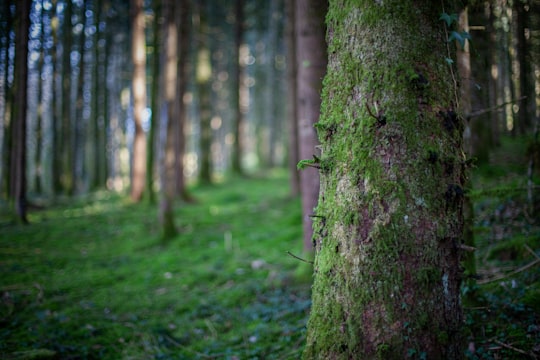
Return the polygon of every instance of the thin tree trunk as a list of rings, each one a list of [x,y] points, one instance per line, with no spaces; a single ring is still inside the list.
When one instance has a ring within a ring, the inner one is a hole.
[[[72,19],[72,10],[73,6],[71,0],[67,0],[64,11],[64,15],[62,51],[62,108],[60,137],[59,139],[60,151],[58,155],[61,159],[59,172],[60,172],[60,180],[62,188],[67,194],[72,195],[74,190],[74,182],[72,165],[74,155],[72,149],[72,145],[73,141],[72,136],[71,102],[71,78],[72,74],[71,61],[71,55],[73,38]]]
[[[2,84],[2,92],[3,98],[0,100],[4,102],[0,108],[0,114],[4,119],[1,124],[2,138],[0,151],[1,155],[0,163],[0,195],[7,195],[9,198],[10,190],[10,158],[11,138],[10,123],[11,105],[13,97],[11,96],[12,90],[8,81],[9,67],[10,62],[9,58],[10,38],[9,34],[12,27],[12,17],[9,0],[2,3],[2,39],[3,46],[1,56],[3,67],[2,77],[4,80]]]
[[[24,223],[28,223],[27,216],[26,191],[26,126],[27,104],[28,57],[28,49],[31,0],[22,0],[16,3],[16,25],[14,82],[16,97],[14,105],[14,113],[12,129],[12,147],[11,154],[12,158],[11,169],[11,197],[14,207],[14,214],[17,220]]]
[[[469,45],[467,40],[463,45],[458,44],[456,53],[457,61],[457,68],[460,81],[460,88],[459,110],[460,114],[470,114],[472,110],[471,102],[472,98],[472,84],[471,63]],[[472,200],[467,192],[464,195],[464,205],[463,209],[464,215],[464,244],[471,248],[475,248],[474,230],[473,232],[474,220],[474,209]],[[474,252],[466,252],[463,257],[463,262],[465,270],[468,276],[466,282],[470,289],[474,289],[476,269],[476,260]],[[472,158],[473,150],[471,131],[469,121],[464,122],[465,128],[463,138],[464,150],[468,157]],[[464,7],[459,13],[458,28],[459,32],[469,32],[468,8]],[[467,297],[471,301],[475,291],[469,291]],[[469,188],[471,184],[466,182],[465,188]]]
[[[177,3],[177,18],[179,22],[178,27],[179,32],[178,37],[178,50],[177,77],[175,101],[177,119],[175,129],[175,148],[176,194],[180,196],[183,200],[190,201],[192,200],[187,190],[185,181],[183,160],[185,152],[185,146],[186,140],[184,132],[184,128],[186,120],[186,109],[183,98],[186,91],[189,77],[188,61],[190,45],[189,41],[191,25],[190,18],[190,1],[184,0]]]
[[[155,203],[156,199],[154,188],[155,159],[156,149],[155,142],[158,131],[160,104],[159,106],[160,92],[159,86],[160,82],[160,67],[161,35],[161,28],[160,23],[162,15],[162,0],[157,0],[153,2],[154,19],[153,24],[153,35],[152,44],[153,48],[151,77],[152,77],[150,106],[152,115],[148,137],[147,151],[146,168],[147,173],[145,194],[148,201],[151,204]]]
[[[211,83],[212,69],[210,48],[208,43],[207,8],[206,1],[198,1],[199,19],[199,39],[196,74],[196,78],[199,106],[200,128],[200,163],[199,180],[203,183],[211,183],[211,153],[212,131],[210,124],[211,118]]]
[[[315,277],[304,359],[463,359],[463,346],[461,328],[463,319],[460,304],[460,251],[463,229],[463,189],[462,122],[453,106],[458,102],[450,67],[445,62],[448,44],[443,22],[438,20],[444,9],[427,0],[405,0],[344,2],[331,0],[327,17],[329,33],[329,63],[324,85],[321,119],[317,125],[322,146],[320,162],[321,187],[315,221],[316,256],[314,266]]]
[[[145,25],[143,5],[143,0],[131,0],[132,10],[132,50],[133,72],[132,95],[133,93],[133,117],[135,129],[133,144],[131,184],[131,199],[137,202],[141,200],[144,191],[146,175],[146,139],[142,124],[143,113],[146,107],[146,58],[145,35]]]
[[[177,49],[178,41],[178,30],[175,18],[175,0],[163,0],[165,18],[163,36],[164,34],[164,47],[165,59],[163,79],[164,89],[163,93],[166,112],[167,117],[166,122],[166,137],[163,160],[161,181],[162,189],[163,187],[160,204],[160,216],[163,240],[167,240],[173,237],[176,233],[176,229],[174,223],[173,209],[175,196],[176,175],[175,160],[176,156],[174,147],[175,133],[174,129],[178,120],[178,116],[175,105],[176,100],[177,70],[178,53]]]
[[[41,0],[40,26],[41,30],[40,44],[41,48],[39,60],[37,66],[39,74],[39,78],[37,82],[37,97],[38,105],[35,129],[35,144],[34,159],[35,169],[33,183],[33,190],[37,193],[42,193],[43,189],[43,166],[42,162],[43,144],[43,129],[44,117],[45,101],[43,93],[44,60],[46,51],[45,46],[45,23],[44,19],[45,15],[44,0]]]
[[[525,135],[531,130],[532,120],[535,116],[534,112],[529,112],[530,108],[530,101],[529,96],[531,93],[530,89],[533,76],[530,69],[529,50],[528,43],[526,37],[526,28],[529,28],[528,19],[525,8],[526,4],[521,1],[514,1],[515,23],[516,29],[515,33],[516,39],[516,60],[519,73],[517,74],[518,88],[519,93],[516,98],[524,97],[518,104],[517,128],[520,135]]]
[[[316,147],[318,143],[316,131],[314,125],[318,121],[320,112],[322,79],[326,70],[326,51],[324,17],[327,6],[327,0],[297,0],[295,10],[298,15],[295,22],[296,30],[297,92],[297,110],[299,153],[300,159],[312,159],[314,155],[319,155]],[[313,233],[311,216],[317,203],[319,188],[319,175],[315,168],[307,168],[300,172],[300,182],[302,197],[303,229],[304,236],[303,243],[304,251],[309,252],[313,251],[312,238]]]
[[[58,64],[59,60],[58,53],[58,17],[56,0],[53,0],[51,14],[51,35],[52,37],[51,60],[52,69],[51,70],[53,79],[52,82],[52,90],[53,92],[51,105],[52,109],[52,130],[51,134],[52,162],[51,166],[52,184],[52,190],[54,195],[59,194],[62,190],[61,171],[62,165],[61,146],[61,119],[62,117],[57,100],[60,96],[58,89],[62,87],[62,85],[60,81],[61,77]]]
[[[84,92],[86,64],[85,63],[85,47],[86,37],[85,33],[86,23],[86,12],[88,2],[84,2],[80,11],[81,17],[81,32],[79,35],[79,40],[78,51],[80,56],[78,66],[77,84],[75,106],[75,120],[73,124],[73,139],[72,150],[73,154],[72,162],[74,185],[74,191],[80,193],[89,186],[85,183],[87,178],[84,173],[84,159],[85,139],[84,141],[85,134],[84,130],[86,120],[84,115],[85,99]]]
[[[235,40],[234,49],[232,56],[233,61],[232,80],[231,89],[232,87],[231,103],[233,107],[233,117],[234,141],[232,155],[232,169],[233,173],[242,175],[243,171],[242,165],[243,143],[242,130],[244,126],[244,119],[240,99],[242,67],[240,63],[240,49],[242,45],[244,14],[244,0],[236,0],[235,5],[235,18],[234,40]]]
[[[296,54],[295,31],[295,0],[286,1],[286,36],[287,58],[287,118],[289,130],[288,145],[288,159],[290,178],[290,186],[291,196],[296,198],[300,193],[300,175],[297,169],[297,165],[300,160],[299,155],[299,145],[297,119],[297,77]]]

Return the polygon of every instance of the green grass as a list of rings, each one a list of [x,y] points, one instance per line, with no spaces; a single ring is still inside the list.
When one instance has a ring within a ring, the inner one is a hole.
[[[310,304],[310,277],[305,277],[305,264],[287,255],[287,251],[301,255],[301,211],[298,199],[290,199],[287,176],[278,173],[264,178],[237,179],[214,186],[192,188],[196,204],[178,204],[175,216],[180,235],[165,243],[161,240],[156,207],[132,204],[123,197],[107,193],[95,194],[30,213],[30,226],[0,223],[0,359],[298,359],[305,342],[305,330]],[[518,359],[540,357],[540,263],[524,269],[540,255],[540,220],[529,214],[524,188],[526,181],[526,161],[515,161],[515,153],[525,153],[514,140],[496,151],[493,162],[474,170],[473,183],[478,284],[463,288],[465,304],[466,359]],[[493,178],[493,170],[506,175]]]
[[[284,359],[297,358],[303,346],[307,316],[310,304],[309,283],[295,281],[293,275],[299,262],[287,255],[287,251],[297,252],[301,247],[301,218],[299,200],[288,198],[288,183],[284,175],[265,179],[240,180],[211,187],[194,188],[193,193],[198,203],[179,205],[176,214],[179,235],[165,244],[160,240],[156,208],[131,204],[123,198],[104,193],[69,206],[48,208],[30,215],[31,225],[4,225],[0,230],[0,292],[0,358],[15,359],[47,357],[54,351],[56,358],[151,359]]]

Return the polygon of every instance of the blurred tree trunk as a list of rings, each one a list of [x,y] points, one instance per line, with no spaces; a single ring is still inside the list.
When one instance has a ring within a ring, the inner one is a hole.
[[[329,33],[329,65],[324,83],[321,119],[317,125],[322,146],[320,162],[321,188],[315,221],[316,256],[314,266],[315,277],[304,359],[463,359],[463,348],[461,328],[463,319],[460,303],[460,252],[463,229],[463,187],[462,122],[455,112],[456,92],[450,68],[445,60],[448,45],[443,23],[439,18],[444,9],[427,0],[344,2],[332,0],[327,17]],[[445,2],[444,8],[451,10],[452,6]]]
[[[43,166],[42,162],[43,146],[43,140],[44,136],[43,132],[45,101],[43,94],[43,78],[46,76],[44,66],[44,59],[46,54],[45,39],[46,41],[45,28],[45,15],[44,0],[41,0],[40,7],[40,50],[39,59],[37,65],[37,70],[39,73],[39,78],[37,82],[37,97],[38,105],[35,128],[35,150],[33,155],[33,159],[35,168],[32,187],[35,192],[39,194],[43,193]]]
[[[153,3],[153,8],[154,14],[152,47],[153,45],[151,79],[152,77],[150,106],[151,108],[151,120],[148,138],[147,150],[146,169],[147,174],[145,194],[147,199],[150,204],[155,204],[154,178],[155,170],[156,138],[158,134],[158,125],[160,117],[159,113],[160,109],[159,101],[160,97],[160,92],[159,88],[160,80],[160,65],[161,37],[162,33],[160,23],[162,16],[162,0],[155,0]]]
[[[14,83],[16,97],[13,105],[14,109],[13,123],[11,127],[12,137],[10,182],[11,188],[11,199],[13,203],[15,217],[19,222],[28,223],[27,216],[26,191],[26,125],[27,103],[28,58],[28,50],[31,0],[21,0],[16,3],[15,40]]]
[[[74,192],[81,193],[87,189],[87,178],[84,173],[84,163],[85,137],[86,133],[84,130],[87,119],[84,114],[85,102],[86,104],[84,91],[86,66],[85,61],[86,51],[85,47],[86,39],[86,14],[88,2],[83,2],[79,13],[81,29],[79,36],[78,50],[79,54],[77,82],[75,105],[75,118],[73,124],[73,141],[72,148],[73,156],[72,160],[74,188]]]
[[[99,170],[98,157],[100,140],[103,130],[101,125],[103,120],[100,106],[102,97],[101,85],[99,87],[99,80],[100,72],[103,71],[101,58],[102,54],[100,43],[102,39],[100,26],[102,15],[102,0],[94,0],[92,4],[95,32],[93,36],[93,57],[91,83],[91,89],[92,99],[90,104],[91,110],[91,114],[87,128],[87,140],[86,159],[85,164],[87,176],[88,186],[90,190],[96,190],[103,186],[105,182],[101,182],[98,176]]]
[[[199,181],[206,184],[211,183],[211,145],[212,141],[211,116],[211,81],[212,73],[211,54],[208,39],[207,10],[207,2],[202,0],[198,2],[199,22],[199,34],[198,50],[196,68],[196,83],[198,95],[200,124],[200,158]]]
[[[244,10],[244,0],[235,0],[235,15],[234,38],[234,50],[232,54],[233,63],[232,70],[232,91],[231,101],[233,108],[233,121],[234,141],[232,153],[232,172],[236,174],[243,174],[242,164],[243,146],[243,138],[242,134],[244,126],[244,119],[242,109],[240,102],[240,96],[242,76],[242,68],[240,62],[240,49],[242,45],[243,34]]]
[[[185,155],[186,141],[184,130],[186,119],[186,108],[184,102],[184,95],[186,92],[189,76],[188,61],[190,46],[190,41],[189,43],[191,24],[190,17],[191,13],[189,0],[178,1],[176,8],[177,13],[176,17],[178,22],[178,50],[177,73],[176,90],[175,99],[176,115],[177,119],[175,129],[175,162],[176,194],[180,196],[183,200],[190,201],[191,197],[188,192],[185,181],[183,160]]]
[[[500,80],[498,60],[498,36],[495,24],[494,4],[486,4],[487,20],[487,30],[489,38],[489,54],[486,63],[490,64],[489,75],[489,107],[494,108],[497,106],[499,99],[503,100],[501,93],[500,95],[501,87],[499,86]],[[491,136],[487,139],[491,145],[499,146],[500,142],[500,133],[504,122],[503,113],[500,111],[495,111],[490,114],[489,121],[491,130],[488,134]]]
[[[463,45],[457,44],[456,54],[459,79],[459,112],[464,117],[471,113],[472,109],[472,81],[470,50],[470,46],[469,41],[465,41]],[[472,200],[467,192],[465,193],[463,211],[464,215],[464,244],[472,248],[475,248],[474,229],[474,209]],[[464,268],[467,275],[466,285],[472,290],[475,283],[476,267],[476,260],[474,252],[470,251],[464,254],[463,259]],[[468,158],[472,158],[473,148],[470,125],[470,119],[465,117],[463,137],[463,148]],[[465,7],[460,10],[458,21],[458,31],[469,33],[469,26],[468,7]],[[470,300],[473,298],[474,292],[469,290],[466,297]],[[468,181],[464,186],[465,189],[469,189],[471,184]]]
[[[266,139],[267,149],[264,153],[265,157],[261,159],[263,167],[272,167],[276,166],[276,161],[275,157],[276,151],[276,134],[277,136],[276,126],[277,120],[275,115],[276,89],[276,76],[275,59],[277,47],[277,23],[276,18],[277,4],[277,0],[269,0],[269,12],[268,16],[269,20],[268,27],[265,35],[266,39],[265,43],[265,47],[267,62],[265,69],[265,75],[266,81],[264,101],[265,101],[264,108],[264,128],[267,133]]]
[[[288,146],[289,158],[288,162],[289,166],[291,196],[296,198],[300,193],[300,175],[297,169],[297,165],[300,160],[299,155],[299,147],[297,119],[297,78],[295,31],[295,0],[286,1],[286,31],[287,65],[287,120],[289,129]]]
[[[164,95],[164,106],[166,114],[166,137],[162,169],[161,184],[162,188],[160,204],[160,217],[162,232],[162,239],[165,240],[172,238],[176,233],[173,210],[175,197],[176,175],[175,159],[176,157],[174,144],[175,140],[175,127],[178,121],[178,116],[176,105],[176,98],[178,50],[178,31],[177,24],[175,20],[175,11],[176,1],[172,0],[163,0],[164,12],[164,29],[163,33],[165,60],[163,78],[164,88],[162,92]]]
[[[54,195],[62,193],[62,179],[61,175],[62,163],[61,148],[62,150],[61,139],[61,135],[62,115],[58,100],[60,93],[58,89],[63,87],[61,82],[62,76],[59,70],[58,44],[59,20],[56,0],[52,1],[51,20],[51,32],[52,40],[51,57],[52,87],[53,91],[51,104],[52,110],[52,130],[51,134],[52,160],[51,168],[52,182],[52,191]]]
[[[10,8],[10,1],[4,1],[2,4],[0,17],[1,31],[0,37],[2,46],[0,56],[0,62],[2,65],[2,74],[1,76],[4,80],[1,85],[2,97],[0,101],[2,101],[0,108],[0,115],[4,119],[1,124],[0,156],[0,195],[9,195],[10,191],[9,179],[10,175],[10,163],[11,133],[10,129],[11,117],[12,98],[11,94],[12,90],[8,81],[9,67],[10,62],[9,57],[9,50],[11,41],[9,35],[12,28],[12,16]]]
[[[102,66],[103,71],[101,72],[100,81],[102,88],[102,121],[100,121],[99,136],[97,142],[97,176],[100,182],[106,186],[110,175],[109,166],[109,161],[112,156],[109,155],[111,140],[109,134],[111,129],[110,124],[110,104],[109,100],[110,96],[110,91],[108,82],[111,48],[113,45],[113,31],[108,30],[113,28],[106,14],[111,5],[110,0],[102,0],[103,2],[105,29],[103,38],[104,42],[103,46],[104,52]]]
[[[131,179],[131,199],[137,202],[140,201],[144,192],[146,173],[146,140],[144,131],[142,126],[143,116],[146,106],[146,57],[145,34],[145,20],[143,6],[143,0],[131,0],[132,22],[132,51],[133,73],[132,95],[133,97],[133,117],[135,129],[133,144],[132,160]]]
[[[531,71],[529,51],[529,44],[526,38],[526,31],[530,31],[529,18],[525,7],[529,7],[528,1],[517,0],[513,2],[513,12],[515,13],[516,61],[518,88],[517,86],[518,93],[516,98],[522,99],[516,103],[518,105],[517,124],[516,128],[520,135],[528,134],[532,128],[532,120],[535,116],[535,113],[531,111],[530,100],[532,81],[534,75]]]
[[[320,112],[322,79],[325,73],[327,60],[326,50],[324,18],[327,7],[327,0],[297,0],[295,11],[298,15],[295,20],[297,75],[297,110],[299,153],[300,159],[312,159],[317,152],[316,148],[318,144],[316,131],[313,125],[318,121]],[[300,172],[300,182],[302,198],[304,245],[304,251],[313,251],[312,236],[313,232],[311,216],[317,203],[319,188],[319,175],[317,170],[313,168],[306,168]]]
[[[58,156],[62,159],[60,163],[59,172],[61,187],[68,195],[72,195],[74,190],[74,177],[73,160],[74,156],[73,149],[71,109],[71,78],[72,74],[71,59],[71,55],[73,39],[73,31],[72,22],[73,6],[71,0],[67,0],[65,5],[63,19],[63,28],[62,32],[63,36],[62,47],[62,105],[61,126],[59,142],[60,147]]]

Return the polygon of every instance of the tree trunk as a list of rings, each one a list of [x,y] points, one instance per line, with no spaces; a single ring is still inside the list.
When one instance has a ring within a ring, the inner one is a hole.
[[[290,178],[290,186],[291,196],[296,198],[300,193],[300,175],[297,169],[297,165],[300,160],[299,155],[299,145],[297,119],[297,79],[295,31],[295,1],[286,1],[286,29],[287,65],[287,121],[289,126],[288,149],[288,159]]]
[[[304,359],[461,359],[463,351],[461,333],[462,315],[459,298],[461,273],[459,259],[463,228],[463,191],[462,120],[455,115],[456,93],[449,67],[445,60],[448,45],[443,22],[438,20],[444,10],[427,0],[345,2],[332,0],[328,15],[329,57],[328,72],[324,83],[321,119],[317,125],[322,146],[320,163],[321,187],[315,222],[316,257],[314,267],[313,303],[308,328]]]
[[[320,112],[322,79],[326,70],[326,51],[324,17],[327,6],[327,0],[296,0],[296,11],[298,15],[295,22],[296,30],[297,82],[297,110],[299,153],[300,159],[312,159],[314,155],[318,154],[316,148],[318,144],[316,131],[313,125],[318,121]],[[302,196],[303,228],[304,238],[303,243],[304,251],[310,252],[313,248],[312,241],[313,230],[311,217],[317,202],[319,190],[319,175],[315,168],[307,168],[300,172],[300,183]]]
[[[212,141],[211,116],[211,83],[212,69],[210,48],[208,42],[208,26],[206,22],[207,12],[207,7],[206,2],[202,0],[198,2],[199,18],[199,38],[196,74],[196,83],[198,94],[200,125],[200,162],[199,181],[202,183],[211,183],[211,145]]]
[[[233,107],[233,121],[234,141],[232,153],[232,172],[241,175],[243,172],[242,166],[243,144],[242,130],[244,126],[244,120],[241,103],[240,102],[241,80],[242,68],[240,62],[240,48],[242,45],[244,13],[244,0],[236,0],[235,5],[235,16],[234,41],[235,39],[234,50],[232,56],[233,60],[232,81],[231,89],[232,87],[231,103]]]
[[[133,143],[131,185],[131,198],[135,201],[140,201],[144,191],[146,175],[146,140],[144,131],[142,125],[142,119],[146,104],[146,58],[145,35],[145,24],[143,6],[143,0],[131,0],[132,12],[132,45],[133,79],[132,89],[133,99],[133,116],[135,131]]]
[[[529,45],[526,38],[526,29],[530,29],[527,13],[525,7],[530,6],[522,1],[514,1],[513,6],[513,11],[516,15],[515,20],[516,31],[515,35],[516,39],[516,57],[518,72],[517,76],[518,86],[518,98],[524,97],[518,104],[517,128],[520,135],[527,135],[532,129],[532,120],[536,114],[531,111],[530,102],[531,104],[530,96],[532,92],[530,91],[531,85],[531,80],[534,75],[531,71],[529,52]]]
[[[85,136],[84,125],[88,119],[84,117],[85,99],[84,91],[86,67],[85,60],[85,47],[86,37],[85,33],[86,23],[86,13],[88,2],[84,2],[81,6],[80,13],[80,17],[81,31],[79,35],[79,43],[78,48],[79,56],[77,82],[75,106],[75,120],[73,124],[73,141],[72,148],[73,156],[72,161],[74,188],[74,192],[81,193],[88,189],[87,178],[84,173],[84,164]]]
[[[73,39],[73,33],[72,18],[73,8],[72,1],[68,0],[65,5],[64,14],[62,53],[62,108],[60,137],[59,140],[60,152],[58,155],[62,160],[60,163],[60,180],[62,189],[69,195],[73,195],[74,186],[73,169],[72,167],[74,155],[72,149],[72,132],[71,105],[72,101],[71,90],[71,77],[72,73],[71,60],[71,55]]]
[[[152,47],[153,45],[151,79],[152,77],[150,106],[151,108],[151,119],[148,137],[147,151],[146,168],[147,173],[145,194],[147,201],[151,204],[155,203],[154,179],[156,151],[156,138],[158,134],[158,125],[160,117],[159,113],[160,107],[160,91],[159,87],[160,81],[160,64],[161,36],[162,34],[160,25],[162,14],[162,0],[157,0],[153,2],[154,19],[152,28],[153,32]]]
[[[28,223],[27,217],[26,194],[26,125],[27,103],[28,56],[28,46],[29,36],[31,0],[22,0],[16,3],[16,28],[14,74],[14,82],[16,97],[14,103],[14,114],[12,127],[11,174],[11,198],[13,202],[14,210],[14,214],[17,220],[24,223]]]
[[[175,106],[177,78],[177,59],[178,32],[177,25],[175,21],[175,0],[163,0],[165,18],[163,35],[164,39],[165,67],[164,65],[163,81],[164,87],[163,91],[166,114],[166,137],[164,152],[161,181],[162,191],[160,205],[160,216],[162,232],[162,239],[165,240],[172,238],[176,233],[176,229],[174,223],[173,209],[175,194],[176,177],[175,164],[176,155],[174,145],[175,132],[174,131],[178,118]]]
[[[189,74],[188,70],[189,41],[191,25],[190,18],[190,1],[184,0],[179,2],[176,6],[177,10],[178,41],[178,50],[177,73],[175,101],[176,113],[177,119],[175,129],[175,161],[176,195],[187,201],[192,201],[191,197],[188,193],[185,181],[183,160],[186,146],[185,147],[186,140],[184,130],[186,119],[186,109],[183,98],[187,87]]]
[[[2,71],[1,78],[6,79],[2,82],[0,91],[2,95],[0,99],[2,102],[0,108],[0,115],[4,119],[0,124],[1,137],[0,146],[0,195],[7,195],[9,198],[10,187],[9,183],[10,171],[10,157],[11,139],[10,122],[11,105],[13,97],[11,95],[12,90],[9,84],[8,77],[10,60],[9,60],[10,36],[10,31],[12,28],[12,16],[10,8],[10,2],[6,1],[2,3],[1,10],[1,40],[3,45],[1,48],[0,59],[2,66]]]
[[[457,57],[457,69],[459,77],[459,97],[459,113],[464,115],[472,113],[472,84],[471,63],[469,47],[469,40],[462,45],[457,43],[456,59]],[[464,196],[464,205],[463,209],[464,219],[464,244],[472,248],[475,248],[474,229],[474,209],[472,200],[467,192]],[[472,289],[475,283],[476,263],[475,253],[471,251],[464,254],[463,261],[464,268],[467,275],[466,285]],[[469,118],[464,123],[463,147],[467,157],[472,157],[473,148],[472,143],[471,131],[469,123]],[[463,7],[459,14],[458,27],[458,31],[469,33],[468,7]],[[469,291],[467,297],[471,301],[475,291]],[[469,189],[471,184],[467,183],[464,187]]]

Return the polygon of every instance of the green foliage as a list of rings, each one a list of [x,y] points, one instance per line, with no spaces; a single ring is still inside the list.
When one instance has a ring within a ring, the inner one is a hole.
[[[463,50],[466,40],[470,41],[471,37],[469,33],[465,31],[458,32],[452,29],[448,38],[448,42],[457,41],[460,45]],[[450,15],[444,12],[440,15],[439,19],[445,22],[447,28],[450,29],[456,26],[458,22],[458,15],[454,13]],[[452,64],[453,60],[447,57],[446,61]]]
[[[439,19],[445,22],[447,27],[450,28],[453,24],[458,22],[458,16],[456,13],[450,14],[444,12],[440,15]]]
[[[475,220],[474,227],[477,248],[476,255],[478,272],[476,285],[469,284],[462,289],[464,294],[473,294],[474,301],[466,304],[465,311],[466,328],[469,335],[469,350],[465,351],[468,359],[513,359],[534,358],[538,356],[540,337],[540,310],[539,303],[540,265],[537,261],[540,251],[540,224],[538,218],[532,218],[527,209],[527,198],[525,149],[527,142],[522,139],[503,138],[501,147],[491,152],[490,163],[479,165],[472,175]]]
[[[31,226],[3,225],[0,232],[0,359],[30,358],[30,353],[56,354],[54,358],[123,359],[196,359],[200,358],[253,359],[298,358],[304,341],[304,329],[310,304],[309,283],[299,282],[293,277],[299,262],[287,255],[286,251],[296,252],[302,247],[300,203],[289,199],[287,178],[280,174],[266,179],[240,180],[230,183],[192,189],[197,201],[194,205],[182,205],[174,210],[179,234],[164,245],[161,241],[156,208],[132,204],[120,197],[102,194],[71,205],[55,206],[30,214]]]

